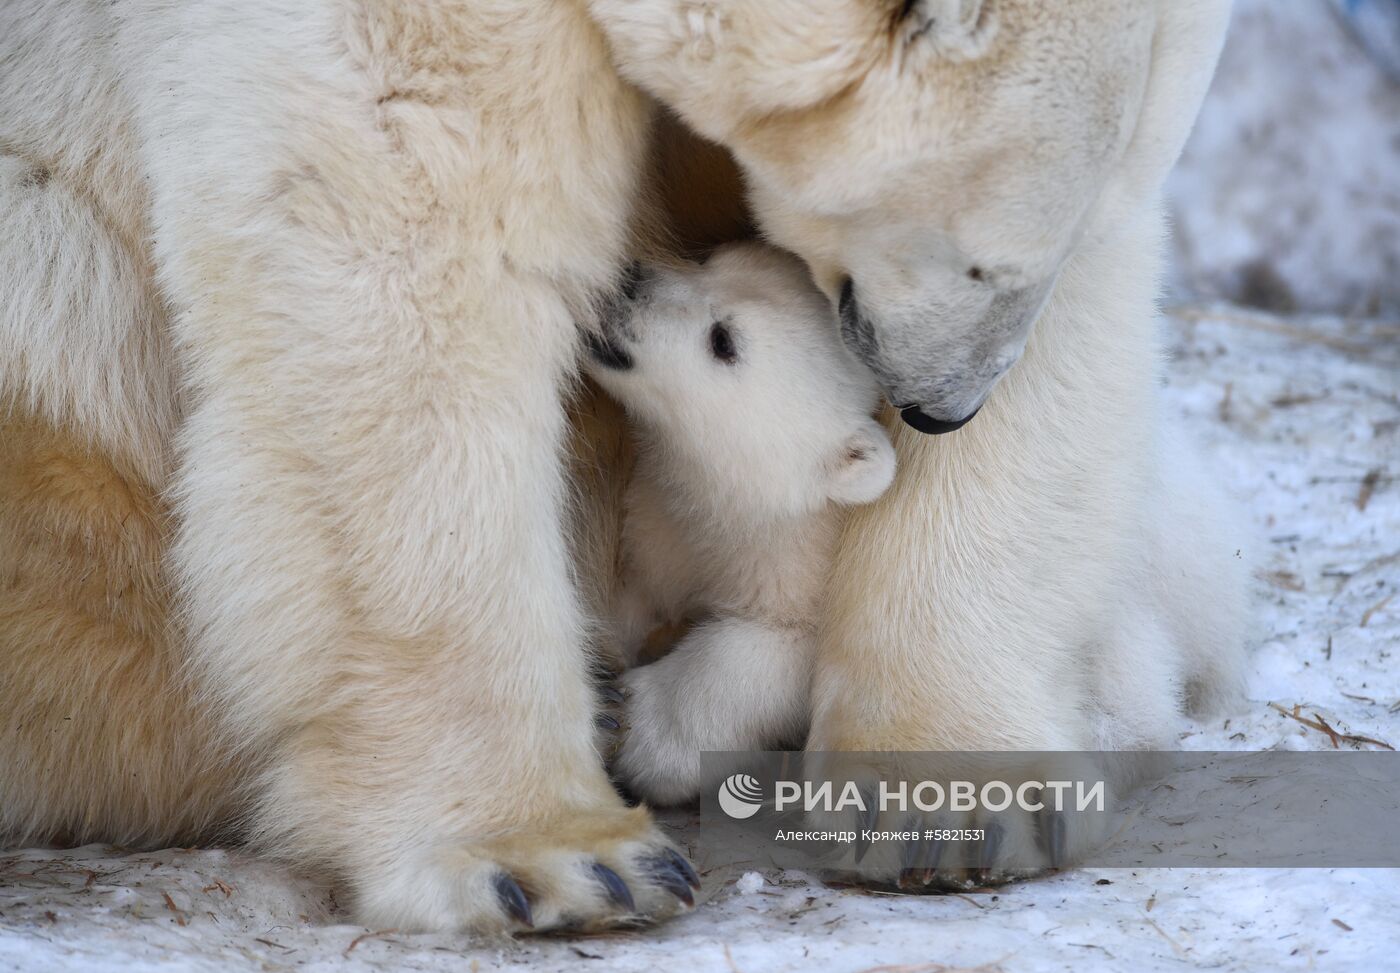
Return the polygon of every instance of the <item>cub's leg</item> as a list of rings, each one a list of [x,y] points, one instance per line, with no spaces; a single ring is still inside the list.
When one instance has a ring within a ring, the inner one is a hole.
[[[621,262],[633,165],[644,140],[645,110],[611,73],[605,48],[574,4],[524,5],[497,19],[482,4],[361,4],[237,5],[213,2],[166,13],[130,42],[147,45],[139,95],[151,177],[156,251],[192,393],[183,428],[175,497],[180,524],[172,554],[189,618],[194,668],[234,738],[268,765],[251,823],[263,848],[343,875],[363,921],[380,927],[504,929],[604,922],[629,914],[665,915],[691,899],[695,876],[640,809],[627,809],[611,789],[592,741],[582,614],[570,578],[563,519],[564,389],[576,356],[575,313]]]
[[[696,797],[703,786],[700,751],[759,750],[800,743],[807,729],[813,644],[809,631],[740,618],[722,618],[696,626],[668,655],[654,663],[628,671],[620,680],[626,696],[626,730],[616,760],[616,772],[637,795],[659,804],[677,804]]]

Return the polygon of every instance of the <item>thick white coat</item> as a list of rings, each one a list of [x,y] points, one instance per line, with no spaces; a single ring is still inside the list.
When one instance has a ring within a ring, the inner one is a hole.
[[[613,304],[603,325],[610,346],[625,355],[626,368],[592,364],[593,377],[624,405],[632,421],[637,457],[625,497],[620,584],[612,610],[610,639],[625,661],[634,663],[655,628],[691,621],[695,624],[664,657],[623,674],[625,731],[617,750],[615,771],[634,793],[656,803],[677,803],[697,797],[703,783],[701,751],[748,751],[802,745],[810,716],[810,686],[825,582],[846,507],[875,501],[894,478],[894,453],[884,429],[875,419],[880,397],[872,375],[841,345],[831,304],[812,285],[800,260],[751,243],[722,247],[701,266],[647,268],[632,297]]]

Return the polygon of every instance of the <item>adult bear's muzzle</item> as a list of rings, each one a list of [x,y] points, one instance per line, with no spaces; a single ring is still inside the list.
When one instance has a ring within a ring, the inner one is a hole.
[[[1019,359],[1051,284],[997,294],[974,314],[931,297],[907,309],[896,308],[879,315],[870,313],[858,299],[855,283],[848,277],[842,285],[838,305],[842,337],[849,348],[874,372],[890,403],[899,409],[902,420],[916,431],[933,435],[955,432],[974,418],[998,381]]]

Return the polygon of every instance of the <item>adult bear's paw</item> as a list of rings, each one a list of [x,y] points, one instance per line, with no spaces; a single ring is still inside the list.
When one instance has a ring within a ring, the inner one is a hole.
[[[357,888],[360,918],[374,927],[407,930],[467,930],[480,933],[506,933],[570,929],[584,930],[640,923],[669,916],[693,905],[700,878],[684,856],[658,831],[644,808],[584,812],[483,841],[450,844],[427,850],[412,859],[393,862],[377,877]]]
[[[1111,838],[1115,787],[1110,775],[1091,756],[1066,753],[1030,754],[830,753],[817,756],[814,778],[834,781],[833,793],[839,795],[850,781],[860,797],[860,807],[849,805],[836,810],[814,809],[807,816],[817,830],[854,832],[855,840],[844,845],[830,869],[847,880],[915,892],[999,886],[1079,863]],[[973,795],[974,807],[959,806],[952,793],[959,784]],[[1078,795],[1093,794],[1098,784],[1100,797],[1081,809]],[[928,787],[915,794],[923,781],[937,782],[943,793]]]

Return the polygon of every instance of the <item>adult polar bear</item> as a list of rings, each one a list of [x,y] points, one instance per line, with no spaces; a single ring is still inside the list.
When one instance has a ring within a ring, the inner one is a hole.
[[[1224,30],[1224,0],[730,0],[210,3],[14,1],[0,8],[0,205],[4,215],[0,390],[9,405],[0,486],[5,591],[0,637],[0,824],[13,838],[65,834],[164,840],[241,819],[267,849],[343,877],[366,921],[396,927],[536,928],[676,908],[690,877],[645,814],[617,800],[590,745],[591,699],[564,534],[563,389],[575,363],[574,321],[621,266],[645,149],[649,108],[616,69],[737,154],[766,232],[806,258],[889,391],[925,427],[963,419],[1013,357],[1049,291],[1021,364],[1003,378],[977,421],[952,437],[899,436],[900,483],[847,534],[835,585],[813,740],[820,747],[1033,747],[1154,738],[1171,715],[1179,645],[1229,649],[1234,633],[1229,585],[1198,580],[1229,566],[1168,544],[1191,536],[1192,501],[1158,488],[1151,309],[1159,225],[1155,195],[1199,104]],[[1187,614],[1153,609],[1196,598],[1193,631],[1166,630]],[[1143,718],[1104,704],[1140,692]],[[177,586],[181,611],[167,619],[167,579]]]

